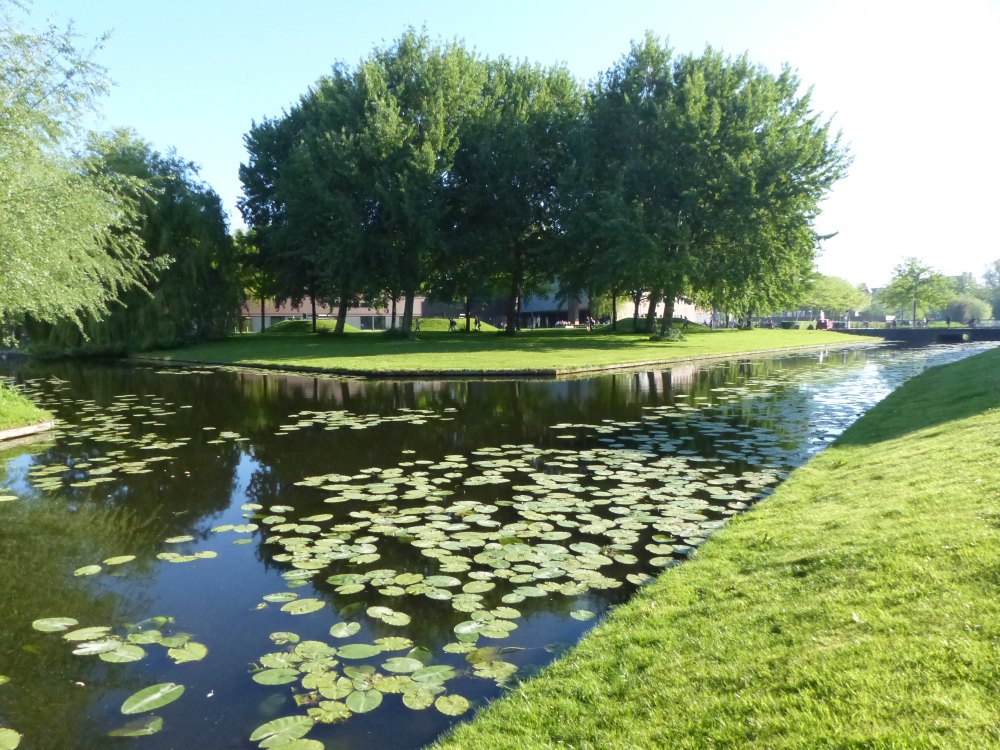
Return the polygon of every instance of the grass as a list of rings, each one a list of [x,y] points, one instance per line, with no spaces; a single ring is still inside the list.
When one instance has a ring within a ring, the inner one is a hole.
[[[312,333],[312,320],[287,320],[276,323],[263,331],[263,335],[299,335]],[[316,323],[317,332],[322,333],[332,333],[336,326],[336,321],[327,319],[318,319]],[[356,327],[345,323],[345,331],[355,332],[361,331]]]
[[[408,340],[367,333],[336,336],[314,334],[273,336],[247,333],[218,342],[204,343],[174,350],[146,353],[143,358],[197,362],[327,370],[344,374],[399,375],[531,373],[541,375],[555,375],[610,367],[662,363],[679,360],[815,346],[870,343],[870,339],[859,341],[832,331],[769,330],[689,332],[683,342],[653,342],[646,335],[579,330],[547,329],[521,332],[514,338],[495,333],[421,331]]]
[[[0,430],[4,430],[32,425],[51,419],[50,415],[36,406],[14,389],[0,383]]]
[[[458,729],[436,747],[451,750],[539,748],[956,748],[1000,748],[1000,441],[1000,350],[954,364],[929,370],[898,389],[752,511],[736,519],[701,548],[692,561],[667,572],[607,618],[563,658]]]

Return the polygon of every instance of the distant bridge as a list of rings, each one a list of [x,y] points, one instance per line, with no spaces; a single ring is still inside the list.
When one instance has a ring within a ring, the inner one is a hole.
[[[883,338],[887,340],[918,345],[925,345],[937,343],[955,343],[985,341],[1000,341],[1000,328],[996,327],[973,328],[953,326],[949,328],[934,327],[920,328],[838,328],[834,330],[845,334]]]

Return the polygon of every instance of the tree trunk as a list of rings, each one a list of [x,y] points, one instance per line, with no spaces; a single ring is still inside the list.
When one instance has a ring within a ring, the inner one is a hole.
[[[467,295],[465,298],[465,329],[467,333],[470,332],[471,321],[470,317],[471,307],[471,300]]]
[[[314,334],[317,330],[317,314],[315,298],[311,293],[310,295],[311,309],[312,331]]]
[[[342,295],[338,308],[337,319],[334,333],[337,335],[341,335],[345,333],[346,317],[348,308],[348,304],[346,299],[346,295]]]
[[[409,337],[411,330],[413,315],[415,289],[410,288],[405,291],[405,300],[403,316],[401,326],[401,335],[405,337]]]
[[[633,294],[634,311],[633,312],[633,332],[638,332],[639,311],[642,297],[642,290],[636,290]]]
[[[659,292],[655,289],[650,291],[649,300],[649,305],[646,316],[646,324],[645,328],[646,332],[651,334],[655,332],[656,307],[657,307],[659,300]]]
[[[617,332],[617,293],[612,292],[611,296],[612,310],[611,316],[612,322],[612,330]]]
[[[391,312],[390,331],[396,328],[396,322],[397,298],[394,294],[391,298]]]
[[[676,295],[674,295],[672,291],[668,289],[664,294],[664,314],[661,322],[660,335],[665,336],[668,329],[672,327],[673,316],[674,312]]]
[[[263,332],[265,329],[265,297],[262,295],[260,299],[260,311],[261,325],[260,332]]]

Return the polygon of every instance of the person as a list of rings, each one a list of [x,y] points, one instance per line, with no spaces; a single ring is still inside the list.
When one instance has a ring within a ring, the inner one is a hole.
[[[924,328],[928,328],[928,320],[927,315],[923,316],[922,324]]]
[[[950,328],[951,322],[951,317],[950,315],[946,315],[946,325],[949,329]]]
[[[481,321],[478,315],[475,319],[475,330],[477,331],[481,331]]]
[[[449,326],[448,331],[451,332],[457,330],[457,326],[456,322],[453,318],[449,318]]]
[[[414,318],[414,331],[419,333],[420,329],[420,319],[418,318]]]

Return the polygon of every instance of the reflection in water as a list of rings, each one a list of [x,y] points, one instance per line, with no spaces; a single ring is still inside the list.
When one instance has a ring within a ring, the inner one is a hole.
[[[318,740],[345,747],[417,747],[431,740],[471,703],[474,708],[547,662],[655,572],[682,559],[730,515],[746,507],[907,377],[936,361],[962,356],[976,349],[937,347],[922,351],[856,350],[727,362],[562,381],[369,382],[242,372],[163,371],[119,366],[23,364],[8,373],[61,419],[56,441],[34,453],[0,455],[5,467],[0,501],[0,568],[8,604],[0,612],[0,704],[0,726],[16,727],[31,748],[106,748],[108,732],[127,722],[119,709],[126,697],[145,686],[169,682],[185,685],[183,697],[153,713],[164,718],[163,729],[134,746],[243,748],[254,729],[283,716]],[[85,645],[31,628],[34,619],[71,616],[83,627],[106,626],[109,632]],[[102,660],[99,651],[126,643],[143,644],[143,658],[123,663]]]

